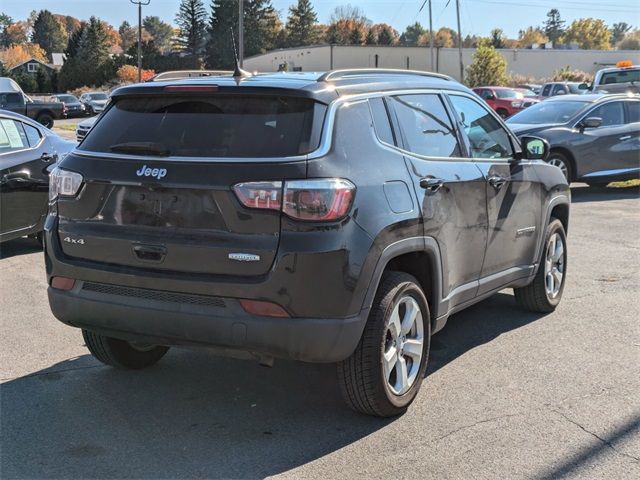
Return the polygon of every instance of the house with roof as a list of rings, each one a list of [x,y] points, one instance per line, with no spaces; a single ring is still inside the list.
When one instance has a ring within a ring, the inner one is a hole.
[[[36,75],[39,69],[42,69],[50,75],[55,71],[59,71],[64,62],[64,54],[60,53],[52,53],[52,63],[47,63],[43,62],[33,57],[23,62],[8,69],[10,75],[23,74]]]

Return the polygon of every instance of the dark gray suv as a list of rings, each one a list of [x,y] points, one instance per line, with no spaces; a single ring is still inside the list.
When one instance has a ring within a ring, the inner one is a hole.
[[[542,161],[549,150],[546,141],[528,136],[520,142],[475,93],[449,78],[435,74],[377,69],[193,79],[122,87],[114,92],[110,104],[78,148],[55,169],[46,226],[46,262],[51,310],[60,321],[82,329],[87,347],[98,360],[117,367],[140,368],[155,364],[172,345],[193,345],[247,353],[270,365],[275,357],[338,364],[339,381],[347,403],[358,412],[389,417],[404,412],[419,391],[427,366],[431,335],[445,326],[448,316],[505,288],[514,288],[517,301],[530,311],[551,312],[560,302],[567,271],[566,235],[571,194],[560,170]]]

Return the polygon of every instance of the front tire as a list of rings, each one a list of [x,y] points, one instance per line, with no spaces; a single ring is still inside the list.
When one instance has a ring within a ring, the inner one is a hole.
[[[543,255],[535,277],[532,283],[522,288],[514,288],[515,299],[519,305],[530,311],[542,313],[553,312],[560,302],[565,284],[567,268],[567,258],[566,235],[563,225],[560,220],[552,218],[546,231]]]
[[[146,345],[135,345],[126,341],[98,334],[88,330],[82,329],[83,338],[88,349],[95,358],[106,365],[120,368],[131,369],[142,369],[153,365],[159,361],[168,351],[168,347],[164,346]]]
[[[552,151],[549,155],[546,161],[548,164],[553,165],[560,168],[568,183],[571,183],[572,176],[573,174],[571,164],[569,160],[565,155],[561,153],[556,151]]]
[[[415,278],[403,272],[387,272],[383,276],[371,311],[360,342],[352,355],[338,365],[338,376],[343,397],[350,408],[364,414],[382,417],[391,417],[404,413],[415,398],[422,384],[429,354],[431,333],[429,308],[423,292]]]

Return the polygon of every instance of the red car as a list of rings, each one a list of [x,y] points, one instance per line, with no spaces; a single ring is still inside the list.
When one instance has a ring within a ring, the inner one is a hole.
[[[507,118],[516,113],[534,104],[539,102],[534,92],[524,89],[504,87],[498,87],[488,86],[486,87],[477,87],[473,89],[475,93],[485,100],[485,102],[503,118]]]

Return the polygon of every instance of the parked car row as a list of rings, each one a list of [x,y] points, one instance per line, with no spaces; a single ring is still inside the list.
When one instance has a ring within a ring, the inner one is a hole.
[[[94,115],[100,113],[104,110],[105,106],[108,101],[108,95],[103,92],[88,92],[81,95],[80,98],[70,94],[58,94],[51,97],[52,101],[62,103],[63,105],[63,111],[66,118],[79,117],[87,115]]]

